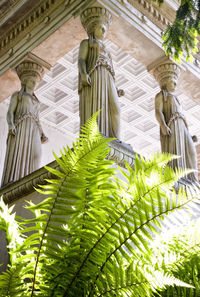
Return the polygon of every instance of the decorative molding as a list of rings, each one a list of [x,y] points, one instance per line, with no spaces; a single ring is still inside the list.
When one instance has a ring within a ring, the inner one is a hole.
[[[174,63],[173,59],[172,58],[165,55],[164,55],[160,57],[147,66],[147,70],[152,74],[154,69],[159,65],[161,64],[172,63],[172,62]],[[177,65],[180,66],[178,67],[184,71],[186,71],[186,67],[182,64]]]
[[[155,16],[151,19],[147,16],[144,17],[144,11],[140,11],[142,7],[144,9],[143,5],[149,9],[149,4],[147,1],[143,4],[141,4],[137,1],[136,0],[132,1],[130,0],[126,1],[116,0],[98,0],[99,3],[114,14],[117,14],[127,21],[127,22],[133,26],[140,32],[143,34],[159,47],[162,48],[162,40],[161,36],[163,28],[160,28],[156,22],[156,24],[154,23],[155,19]],[[141,3],[145,1],[141,0],[143,1]]]
[[[14,68],[13,69],[17,66],[22,62],[25,60],[31,61],[36,63],[40,65],[40,66],[46,68],[49,72],[51,69],[52,65],[51,65],[47,62],[34,54],[30,52],[29,52],[23,56],[19,61],[17,59],[11,66],[10,64],[10,68]]]
[[[5,186],[0,189],[0,197],[3,196],[5,203],[9,204],[14,202],[14,201],[19,199],[35,191],[36,186],[46,184],[45,179],[53,178],[53,175],[44,168],[41,168],[36,171],[15,182],[9,184]],[[56,161],[54,161],[47,165],[57,170],[58,166],[58,165]]]
[[[19,7],[23,5],[26,0],[1,0],[0,7],[0,25],[8,19]]]
[[[170,6],[175,10],[177,10],[180,4],[181,4],[181,0],[165,0],[166,4],[167,2],[169,6]]]
[[[138,4],[144,9],[144,11],[151,15],[153,18],[159,22],[162,27],[163,24],[165,28],[166,27],[171,23],[169,19],[168,21],[168,18],[164,16],[163,15],[162,13],[147,1],[145,0],[137,0]],[[128,0],[128,2],[132,5],[134,4],[133,0]]]
[[[0,39],[0,75],[8,69],[17,60],[19,64],[25,53],[32,50],[68,20],[73,16],[78,16],[86,8],[92,5],[96,0],[52,0],[40,1],[38,0],[34,7],[27,12],[22,18],[16,19],[13,26],[8,25],[3,32],[5,32]],[[164,15],[160,12],[155,3],[152,3],[148,0],[97,0],[98,3],[106,8],[116,15],[120,16],[133,26],[148,38],[162,50],[162,42],[161,35],[163,31],[171,21]],[[187,63],[187,67],[189,71],[199,78],[200,78],[200,72],[198,56],[197,55],[195,64]],[[174,11],[171,5],[167,1],[170,11]],[[28,0],[22,0],[18,3],[28,3]],[[1,25],[0,28],[4,28]],[[13,0],[14,2],[18,0]]]
[[[56,5],[56,1],[54,0],[48,0],[38,6],[27,15],[26,15],[17,23],[10,28],[8,32],[4,32],[6,33],[1,37],[0,42],[0,49],[3,54],[4,50],[11,45],[11,46],[16,43],[16,42],[21,36],[21,35],[25,36],[28,31],[29,33],[30,29],[32,29],[34,24],[38,25],[38,20],[41,20],[42,16],[45,20],[46,15],[51,13],[53,9],[54,9]],[[58,0],[57,3],[59,2]]]
[[[161,37],[162,33],[167,27],[167,25],[171,23],[171,20],[161,14],[157,8],[155,8],[153,4],[151,6],[150,1],[146,0],[97,0],[100,4],[109,10],[114,14],[120,16],[133,26],[140,32],[144,35],[160,48],[162,49],[164,55],[164,50],[162,44],[163,42]],[[185,62],[185,52],[183,55],[182,63],[183,67],[189,71],[195,76],[199,79],[200,77],[200,66],[199,68],[200,60],[199,62],[200,57],[196,54],[196,59],[194,64],[190,62]]]
[[[21,63],[20,59],[23,59],[24,54],[30,51],[38,45],[61,26],[65,22],[78,12],[80,12],[85,8],[93,4],[96,0],[87,0],[87,2],[80,0],[46,0],[41,3],[35,7],[18,20],[17,19],[15,25],[11,26],[10,25],[5,28],[5,32],[0,39],[0,63],[1,67],[0,71],[0,75],[4,72],[13,64],[16,59]],[[12,47],[12,52],[8,52]]]
[[[55,178],[55,176],[44,168],[41,168],[36,171],[13,183],[8,184],[0,189],[0,197],[3,196],[5,203],[10,204],[19,199],[35,191],[35,187],[39,185],[44,185],[47,179]],[[110,145],[111,149],[108,156],[108,160],[112,160],[122,167],[125,167],[125,159],[130,166],[134,167],[135,154],[131,146],[121,142],[113,141]],[[58,162],[54,161],[47,165],[57,170],[59,167]]]

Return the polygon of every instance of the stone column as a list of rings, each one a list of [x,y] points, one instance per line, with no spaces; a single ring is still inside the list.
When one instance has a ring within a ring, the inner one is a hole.
[[[170,166],[174,169],[185,169],[187,168],[197,170],[197,159],[195,146],[193,142],[194,137],[190,135],[186,118],[183,112],[181,104],[175,93],[176,87],[180,72],[180,67],[173,62],[168,60],[169,61],[162,62],[156,65],[153,70],[153,74],[155,78],[158,82],[160,86],[161,90],[155,97],[155,114],[157,119],[160,126],[160,133],[161,151],[179,156],[179,158],[170,162]],[[198,175],[197,171],[186,175],[184,179],[191,181],[198,182]]]
[[[79,81],[78,90],[80,99],[79,103],[80,117],[80,126],[84,125],[89,118],[96,112],[99,110],[101,111],[98,117],[98,124],[100,132],[107,137],[114,137],[119,139],[120,135],[120,106],[118,97],[124,94],[123,90],[118,90],[115,84],[115,75],[111,56],[105,45],[104,41],[111,21],[111,15],[105,8],[97,7],[93,7],[85,10],[81,15],[81,22],[88,35],[88,39],[82,40],[79,50],[78,69],[79,67]]]
[[[41,151],[41,143],[45,143],[48,140],[43,131],[39,119],[39,115],[40,103],[34,92],[37,85],[42,78],[44,71],[43,66],[38,62],[39,58],[35,59],[29,59],[31,58],[23,60],[16,68],[16,72],[21,82],[21,89],[13,94],[11,97],[9,107],[7,114],[8,132],[6,153],[2,178],[2,182],[1,187],[7,184],[18,180],[38,169],[40,165]]]

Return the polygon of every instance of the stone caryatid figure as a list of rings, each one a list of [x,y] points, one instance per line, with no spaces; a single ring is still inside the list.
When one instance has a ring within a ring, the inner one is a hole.
[[[160,134],[161,148],[162,152],[165,152],[180,156],[180,158],[174,160],[169,164],[173,169],[178,168],[186,168],[193,169],[197,170],[197,161],[196,150],[191,136],[188,130],[187,122],[182,110],[182,107],[178,99],[174,93],[180,72],[179,68],[176,64],[171,62],[158,65],[154,71],[154,76],[160,84],[161,90],[155,97],[155,111],[156,117],[160,125]],[[194,181],[198,181],[198,174],[199,173],[195,172],[187,175],[187,179]]]
[[[111,56],[105,46],[103,41],[106,36],[107,31],[111,22],[111,15],[106,9],[99,7],[93,7],[85,10],[81,16],[81,21],[83,26],[87,32],[89,38],[84,40],[80,43],[78,63],[79,73],[79,85],[78,89],[80,98],[79,106],[80,110],[80,123],[81,127],[96,111],[102,109],[98,117],[98,123],[100,132],[106,136],[119,138],[120,120],[120,106],[118,96],[122,96],[124,94],[123,90],[117,90],[115,83],[115,76]]]
[[[48,139],[44,134],[39,119],[39,110],[40,104],[38,98],[34,95],[34,90],[38,82],[41,80],[43,72],[43,67],[36,63],[31,61],[24,61],[16,67],[16,71],[21,81],[21,90],[14,93],[11,97],[9,108],[7,114],[8,129],[7,146],[4,167],[1,187],[11,182],[14,182],[27,175],[39,168],[41,155],[41,143],[45,143]]]

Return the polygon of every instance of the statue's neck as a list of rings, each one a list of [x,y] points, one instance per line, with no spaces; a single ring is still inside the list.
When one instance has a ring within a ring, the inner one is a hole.
[[[163,89],[163,91],[170,95],[174,96],[175,90],[173,91],[168,91],[167,89]]]
[[[33,90],[26,88],[25,87],[25,92],[30,95],[33,96],[34,90]]]
[[[96,41],[100,46],[104,47],[104,44],[102,39],[96,39],[95,37],[94,41],[95,39],[95,43]]]

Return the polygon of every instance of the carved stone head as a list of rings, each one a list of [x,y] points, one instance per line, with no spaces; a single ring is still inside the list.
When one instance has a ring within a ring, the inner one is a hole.
[[[36,80],[38,82],[41,80],[44,73],[44,71],[43,67],[35,62],[29,60],[25,60],[16,67],[16,71],[18,76],[20,80],[22,85],[26,85],[26,81],[31,78]]]
[[[153,75],[160,85],[161,89],[166,89],[166,85],[169,84],[169,81],[173,81],[173,82],[176,86],[180,73],[180,69],[178,65],[172,62],[168,63],[166,63],[158,65],[154,70]]]
[[[92,7],[83,11],[81,15],[81,22],[88,35],[88,36],[93,35],[94,35],[95,29],[100,26],[101,27],[105,26],[104,27],[104,31],[105,29],[107,31],[111,23],[111,15],[105,8],[97,7]]]

